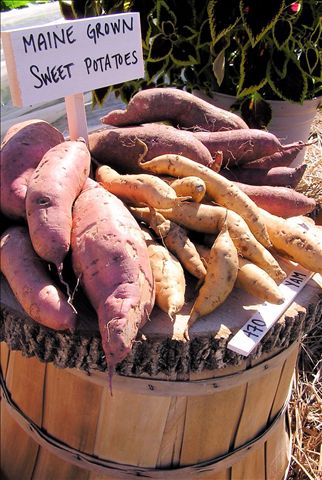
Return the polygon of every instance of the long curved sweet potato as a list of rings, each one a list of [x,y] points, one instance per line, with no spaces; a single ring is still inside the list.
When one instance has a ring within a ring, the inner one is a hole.
[[[89,133],[89,148],[92,155],[99,163],[109,165],[115,168],[119,173],[141,173],[145,171],[139,166],[138,161],[139,157],[143,154],[146,146],[148,148],[144,159],[148,160],[163,153],[167,153],[182,154],[195,161],[204,165],[211,166],[214,162],[210,153],[206,147],[188,132],[182,131],[170,126],[159,124],[147,124],[140,126],[117,128],[108,128],[95,132]]]
[[[148,253],[155,284],[155,304],[163,311],[168,314],[173,322],[176,314],[180,312],[185,302],[185,293],[186,285],[184,271],[181,262],[162,244],[157,242],[153,237],[148,229],[142,228],[143,233],[147,246]]]
[[[185,227],[190,230],[203,233],[212,234],[218,234],[222,223],[226,217],[229,232],[239,254],[250,260],[268,272],[274,280],[279,282],[285,279],[285,274],[272,254],[259,242],[255,238],[241,216],[232,211],[219,206],[202,204],[191,202],[184,202],[171,209],[163,210],[159,211],[165,218]]]
[[[299,264],[310,271],[322,274],[322,235],[312,234],[308,225],[296,223],[272,214],[264,210],[263,215],[274,249],[281,254]]]
[[[47,327],[57,330],[74,330],[77,316],[72,306],[68,303],[67,298],[63,293],[53,282],[51,278],[46,264],[35,252],[32,246],[27,228],[20,226],[12,226],[7,229],[1,237],[1,270],[13,291],[15,296],[27,314],[35,321]]]
[[[52,148],[46,153],[29,180],[26,198],[26,204],[27,220],[31,239],[34,249],[40,257],[56,266],[59,273],[62,271],[63,261],[69,249],[72,224],[72,206],[77,196],[80,192],[89,174],[91,157],[84,140],[66,141]]]
[[[26,218],[25,205],[25,200],[28,182],[34,170],[46,152],[56,145],[64,141],[63,134],[53,126],[42,120],[34,119],[18,123],[9,128],[4,137],[1,147],[1,211],[7,216],[14,219]]]
[[[122,126],[164,121],[170,121],[175,127],[190,128],[198,128],[210,131],[215,131],[235,129],[248,129],[247,124],[239,117],[235,114],[215,106],[204,100],[190,93],[179,89],[168,87],[162,88],[153,88],[140,91],[134,95],[128,104],[126,110],[115,110],[107,114],[101,119],[103,123],[115,126]]]
[[[73,209],[73,225],[71,241],[72,261],[74,271],[79,278],[92,305],[97,312],[103,347],[111,379],[115,365],[123,360],[131,350],[139,328],[145,324],[153,307],[154,301],[154,283],[146,245],[141,229],[132,215],[120,200],[93,180],[88,179],[82,191],[76,200]]]
[[[218,204],[230,209],[241,215],[244,219],[255,236],[264,246],[269,247],[270,243],[264,224],[260,217],[260,213],[256,204],[246,195],[240,189],[236,188],[235,182],[228,181],[224,177],[205,166],[192,161],[188,158],[183,156],[170,154],[168,155],[161,155],[148,161],[140,161],[141,167],[152,173],[169,175],[174,177],[197,176],[205,181],[207,195]]]

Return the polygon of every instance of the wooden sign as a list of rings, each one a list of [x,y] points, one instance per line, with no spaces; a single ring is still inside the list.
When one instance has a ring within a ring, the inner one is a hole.
[[[313,275],[313,273],[308,271],[301,266],[297,266],[279,286],[285,300],[281,305],[276,305],[265,302],[251,318],[247,322],[233,337],[227,344],[227,348],[241,355],[248,356],[259,343],[264,336],[286,310],[291,303]]]
[[[64,97],[65,100],[70,139],[74,140],[81,136],[88,141],[87,126],[83,92],[89,91],[143,77],[144,67],[141,40],[140,18],[139,13],[131,12],[55,23],[29,28],[9,30],[1,33],[2,42],[7,68],[9,84],[13,105],[19,107],[31,105]]]
[[[6,31],[1,33],[2,40],[13,104],[20,107],[64,97],[142,77],[144,76],[144,67],[141,42],[140,17],[138,13],[119,14],[102,16],[44,25],[36,27]]]

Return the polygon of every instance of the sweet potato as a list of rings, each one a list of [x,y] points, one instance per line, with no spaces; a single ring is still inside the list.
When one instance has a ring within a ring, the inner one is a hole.
[[[77,315],[64,294],[54,283],[50,276],[47,264],[37,255],[32,246],[27,228],[23,226],[11,226],[1,235],[1,270],[8,282],[15,296],[28,316],[38,323],[55,330],[75,330]]]
[[[230,209],[241,215],[248,225],[255,237],[265,246],[269,247],[270,243],[265,226],[260,217],[260,212],[256,204],[232,182],[227,180],[218,173],[214,172],[206,166],[197,163],[181,155],[168,154],[159,156],[147,161],[144,159],[140,161],[141,167],[148,171],[159,174],[165,174],[176,177],[192,176],[197,176],[203,180],[206,184],[207,194],[217,203]]]
[[[95,177],[96,181],[109,191],[117,196],[123,201],[128,204],[136,205],[137,206],[141,204],[150,206],[154,208],[170,208],[188,197],[178,197],[174,189],[159,177],[145,173],[137,174],[129,174],[117,175],[112,172],[110,167],[103,165],[96,170]]]
[[[308,145],[300,141],[296,143],[284,146],[281,150],[269,155],[266,155],[260,158],[254,160],[247,163],[247,168],[260,169],[269,169],[275,167],[289,167],[303,148]]]
[[[165,121],[171,122],[175,127],[188,128],[197,128],[211,131],[215,131],[235,129],[248,129],[247,124],[239,117],[235,114],[222,109],[211,104],[204,100],[185,91],[169,87],[163,88],[153,88],[140,91],[134,95],[128,104],[126,110],[115,110],[110,112],[101,119],[102,123],[115,126],[122,126]]]
[[[95,132],[89,133],[89,148],[92,155],[99,163],[108,165],[114,168],[119,172],[128,174],[133,173],[144,173],[144,170],[139,166],[138,162],[139,156],[146,152],[145,159],[148,160],[158,155],[168,153],[175,153],[184,155],[199,163],[211,166],[215,163],[208,149],[188,132],[182,131],[170,126],[159,124],[146,124],[141,126],[118,128],[108,128]]]
[[[292,222],[263,210],[263,216],[274,248],[277,252],[299,264],[310,271],[322,274],[322,235],[319,237],[310,233],[310,229],[306,225],[296,224],[293,220]]]
[[[159,211],[166,218],[185,227],[190,230],[203,233],[216,235],[220,231],[220,227],[225,217],[230,235],[240,255],[245,257],[265,270],[277,282],[282,281],[287,276],[281,268],[276,260],[270,252],[259,242],[254,237],[243,218],[234,212],[218,206],[201,204],[190,202],[185,202],[171,209]]]
[[[71,239],[72,263],[75,274],[79,277],[88,298],[97,313],[102,342],[108,367],[110,378],[117,363],[121,362],[130,352],[139,328],[146,323],[154,304],[154,283],[146,245],[141,229],[122,201],[101,186],[93,180],[88,179],[82,191],[76,200],[73,209],[73,225]]]
[[[312,198],[291,188],[274,186],[261,186],[249,185],[238,182],[236,182],[236,186],[241,190],[259,207],[275,215],[280,216],[285,218],[298,215],[304,215],[313,211],[316,206],[316,201]]]
[[[14,219],[23,219],[26,217],[25,206],[25,200],[28,182],[31,175],[46,152],[56,145],[64,141],[63,134],[53,126],[42,120],[34,119],[18,123],[8,129],[1,145],[1,211],[7,216]]]
[[[223,155],[223,167],[230,166],[247,164],[264,157],[268,157],[276,154],[276,159],[274,156],[274,164],[256,168],[270,168],[273,166],[281,166],[285,163],[279,163],[278,159],[286,158],[290,158],[287,164],[288,166],[299,152],[304,148],[305,144],[302,142],[286,145],[282,145],[278,138],[273,134],[264,130],[254,129],[244,129],[240,130],[230,130],[223,132],[210,132],[196,131],[191,134],[206,146],[213,157],[220,150]]]
[[[238,255],[238,272],[235,286],[264,301],[274,304],[279,304],[283,303],[284,299],[282,294],[278,287],[277,283],[272,279],[268,273],[253,263]],[[208,262],[211,248],[201,244],[194,244],[201,258],[206,265]]]
[[[234,287],[238,272],[238,255],[234,244],[229,234],[226,222],[225,222],[211,249],[207,265],[207,272],[202,285],[199,290],[191,310],[187,326],[184,335],[189,340],[189,329],[197,319],[212,312],[227,299]]]
[[[171,221],[165,218],[163,215],[152,208],[127,206],[129,210],[137,221],[145,223],[147,226],[151,227],[157,236],[163,239],[169,232],[171,227]]]
[[[189,272],[192,275],[200,280],[204,280],[206,273],[206,269],[194,244],[190,239],[188,235],[188,231],[183,227],[173,222],[171,222],[170,230],[163,240],[165,245],[180,261],[185,270]]]
[[[80,192],[89,174],[91,161],[90,154],[84,141],[81,139],[77,141],[66,141],[52,148],[46,153],[29,180],[26,198],[26,207],[28,227],[33,246],[38,255],[46,261],[55,265],[59,273],[61,273],[65,256],[69,250],[72,224],[72,205]]]
[[[145,238],[154,280],[155,284],[155,304],[163,311],[168,314],[173,321],[175,316],[182,308],[185,301],[185,278],[183,269],[179,261],[167,248],[156,241],[147,229],[143,229],[144,238]]]
[[[296,188],[303,176],[307,167],[306,163],[296,167],[274,167],[268,170],[260,169],[255,169],[244,167],[237,167],[229,169],[222,169],[220,173],[227,179],[251,185],[264,186],[280,186],[292,188]]]
[[[206,191],[206,185],[204,181],[198,177],[194,176],[189,176],[181,178],[168,182],[175,191],[178,196],[188,196],[192,199],[190,200],[200,203],[203,199],[205,195]]]

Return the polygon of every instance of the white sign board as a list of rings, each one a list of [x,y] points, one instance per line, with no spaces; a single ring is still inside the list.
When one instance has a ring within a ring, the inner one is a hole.
[[[232,338],[227,344],[227,348],[241,355],[248,356],[259,343],[264,336],[286,310],[297,295],[311,278],[313,274],[302,267],[298,265],[279,286],[279,288],[284,296],[284,302],[279,305],[275,305],[265,302],[258,310],[236,334]]]
[[[140,21],[139,13],[125,13],[76,20],[43,25],[39,27],[34,27],[1,32],[2,41],[8,73],[9,82],[13,104],[19,107],[64,97],[144,77],[144,65],[142,51]]]

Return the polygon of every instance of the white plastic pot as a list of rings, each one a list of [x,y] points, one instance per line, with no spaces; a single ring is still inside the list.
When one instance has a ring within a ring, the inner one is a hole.
[[[307,142],[309,137],[311,126],[319,105],[322,105],[322,96],[311,100],[307,100],[300,104],[292,103],[281,100],[282,101],[275,100],[269,101],[272,109],[272,119],[268,126],[268,130],[279,138],[283,145],[299,141]],[[199,91],[193,91],[195,95],[217,106],[226,110],[230,110],[235,101],[235,97],[230,95],[214,92],[210,98]],[[291,165],[296,166],[303,164],[306,149],[303,149],[297,156]]]

